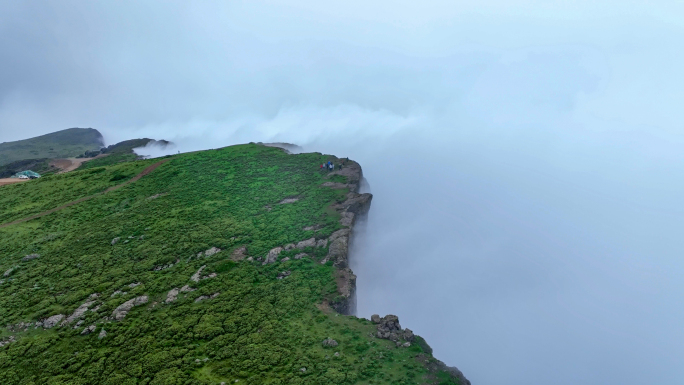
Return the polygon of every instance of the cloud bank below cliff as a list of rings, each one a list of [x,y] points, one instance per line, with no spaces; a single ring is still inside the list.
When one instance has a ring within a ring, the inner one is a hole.
[[[489,2],[348,2],[328,4],[308,2],[167,2],[165,8],[154,2],[0,2],[0,141],[14,140],[75,126],[98,128],[109,144],[136,136],[170,140],[177,146],[169,151],[191,151],[253,141],[296,142],[307,149],[358,159],[375,195],[365,237],[359,239],[353,264],[358,276],[359,314],[392,313],[433,345],[437,357],[460,368],[474,384],[679,383],[684,374],[680,363],[684,358],[684,311],[679,304],[684,296],[681,225],[684,214],[684,164],[681,99],[684,88],[683,7],[673,2],[604,2],[600,4],[528,1]]]

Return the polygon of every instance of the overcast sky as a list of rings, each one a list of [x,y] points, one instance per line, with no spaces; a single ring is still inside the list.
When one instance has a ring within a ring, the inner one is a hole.
[[[584,1],[490,0],[468,1],[168,1],[0,1],[0,141],[17,140],[70,127],[93,127],[104,133],[107,144],[142,136],[175,141],[174,151],[187,151],[253,141],[285,141],[360,161],[375,197],[364,236],[358,236],[352,263],[358,278],[359,316],[392,313],[432,345],[438,358],[461,369],[474,384],[680,384],[684,374],[684,236],[684,127],[684,3],[673,1]]]

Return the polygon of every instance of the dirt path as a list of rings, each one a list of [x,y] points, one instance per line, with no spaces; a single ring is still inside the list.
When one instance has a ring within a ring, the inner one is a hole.
[[[55,159],[51,160],[49,164],[62,170],[57,173],[59,174],[76,170],[79,167],[85,162],[95,159],[103,157],[110,154],[101,154],[91,158],[75,158]]]
[[[10,178],[0,178],[0,186],[10,184],[19,183],[28,181],[28,179]]]
[[[21,219],[8,223],[0,225],[0,229],[6,227],[16,224],[22,223],[48,215],[77,204],[91,199],[109,192],[115,191],[129,184],[136,182],[144,176],[149,174],[164,163],[170,159],[165,159],[147,167],[140,173],[131,179],[121,184],[109,188],[103,192],[82,198],[65,204],[56,208]]]

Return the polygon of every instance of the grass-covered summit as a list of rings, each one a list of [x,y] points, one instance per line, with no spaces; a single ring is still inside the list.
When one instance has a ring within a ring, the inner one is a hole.
[[[48,159],[74,157],[89,151],[99,150],[103,143],[103,138],[98,130],[90,128],[71,128],[28,139],[17,141],[0,143],[0,166],[20,160],[50,158]]]
[[[461,380],[433,358],[425,341],[399,326],[392,317],[373,321],[342,315],[332,310],[349,311],[355,278],[346,265],[347,242],[354,219],[368,208],[370,196],[356,193],[361,168],[352,160],[333,174],[318,167],[328,159],[340,164],[341,159],[316,153],[289,155],[280,149],[252,144],[149,160],[142,160],[49,176],[22,184],[0,187],[0,326],[0,384],[458,384]],[[39,218],[1,227],[81,199],[78,203]],[[118,189],[103,193],[145,171],[151,173]]]

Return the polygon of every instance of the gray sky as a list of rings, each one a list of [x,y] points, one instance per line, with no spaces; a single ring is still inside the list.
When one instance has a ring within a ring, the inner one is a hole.
[[[397,313],[403,324],[428,339],[440,360],[459,367],[474,384],[679,384],[684,375],[683,241],[681,235],[684,216],[684,110],[680,105],[684,95],[684,5],[671,1],[390,1],[152,2],[0,1],[0,141],[16,140],[74,126],[99,128],[109,143],[140,136],[174,141],[181,152],[251,141],[286,141],[361,161],[375,197],[365,236],[358,238],[353,263],[359,278],[359,315]]]

